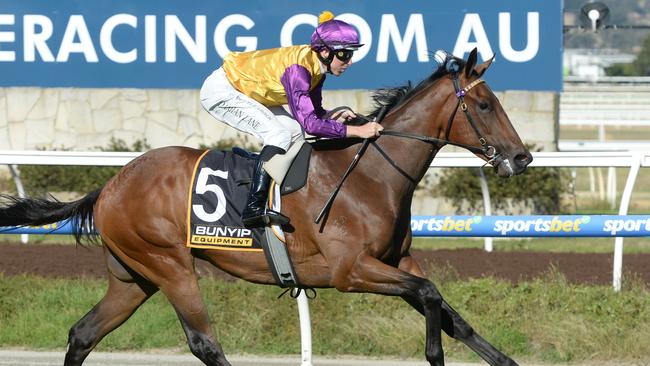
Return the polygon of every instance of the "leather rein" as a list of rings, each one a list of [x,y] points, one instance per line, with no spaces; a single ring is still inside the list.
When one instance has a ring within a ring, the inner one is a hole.
[[[441,139],[422,135],[405,132],[389,130],[380,131],[380,135],[384,135],[393,136],[417,140],[428,143],[435,144],[447,144],[464,148],[471,152],[481,154],[488,158],[488,163],[493,161],[497,155],[497,151],[495,147],[488,145],[486,140],[479,131],[464,98],[473,88],[485,82],[483,79],[478,79],[461,89],[457,73],[453,73],[451,78],[455,89],[455,95],[457,98],[457,104],[448,120],[447,127],[445,134],[445,139]],[[453,142],[448,139],[455,117],[459,107],[464,112],[467,119],[472,128],[477,135],[480,147]],[[365,116],[357,115],[360,118],[369,122],[371,119]]]
[[[390,130],[384,130],[380,132],[380,135],[392,136],[416,140],[434,145],[443,144],[447,144],[464,148],[471,152],[484,155],[488,160],[486,164],[491,163],[498,164],[505,159],[498,153],[495,147],[488,145],[486,140],[479,131],[464,98],[473,88],[485,81],[482,79],[477,79],[463,88],[460,87],[460,82],[458,76],[458,72],[452,72],[451,77],[457,99],[457,104],[448,120],[447,127],[445,134],[445,139],[441,139],[419,134]],[[366,150],[369,143],[373,145],[387,161],[412,183],[415,184],[417,181],[401,168],[373,141],[366,138],[350,165],[342,177],[334,190],[314,221],[317,225],[328,214],[334,199],[348,175],[356,165],[360,158]],[[459,107],[464,112],[467,119],[478,138],[480,147],[453,142],[448,140],[452,125]],[[357,113],[357,117],[368,122],[374,121],[380,123],[387,112],[387,107],[385,105],[374,119]],[[341,107],[329,112],[331,113],[348,107]],[[323,221],[320,230],[322,232],[326,221]]]

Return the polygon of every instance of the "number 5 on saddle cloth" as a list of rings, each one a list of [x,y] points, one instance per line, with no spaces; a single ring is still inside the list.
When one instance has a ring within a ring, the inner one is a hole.
[[[271,268],[277,284],[282,287],[300,287],[288,255],[284,241],[284,235],[281,228],[277,226],[251,229],[245,228],[240,217],[245,206],[253,171],[257,156],[235,147],[232,151],[207,150],[196,161],[189,196],[187,219],[188,220],[186,245],[192,248],[256,252],[263,251]],[[282,181],[282,186],[272,184],[269,202],[271,209],[280,211],[280,196],[300,189],[306,182],[312,146],[306,143],[296,143],[284,156],[279,166],[264,166],[275,181]]]

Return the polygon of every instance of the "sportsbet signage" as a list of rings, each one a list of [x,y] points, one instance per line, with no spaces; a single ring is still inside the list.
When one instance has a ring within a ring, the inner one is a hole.
[[[624,216],[604,215],[576,216],[413,216],[411,223],[411,228],[414,236],[453,236],[476,237],[578,237],[650,236],[650,216],[646,215]]]
[[[535,0],[462,0],[443,2],[424,0],[405,1],[382,0],[325,2],[316,0],[291,1],[287,0],[212,1],[156,0],[61,0],[53,1],[31,0],[0,0],[0,86],[186,88],[199,88],[204,78],[222,62],[222,58],[231,51],[246,51],[307,43],[317,23],[317,15],[323,10],[330,10],[341,19],[356,26],[365,45],[354,57],[355,66],[341,78],[331,78],[327,88],[359,89],[400,85],[408,80],[419,81],[432,72],[432,53],[437,49],[445,49],[463,58],[476,46],[481,61],[496,55],[496,61],[486,77],[494,90],[561,90],[562,0],[543,1]]]
[[[650,236],[650,215],[635,215],[627,216],[605,215],[589,215],[545,216],[412,216],[411,227],[414,236],[425,236],[434,237],[439,236],[492,237],[616,237]],[[3,233],[20,233],[41,234],[45,233],[66,234],[72,233],[72,228],[69,222],[63,222],[41,227],[11,228],[2,228]]]

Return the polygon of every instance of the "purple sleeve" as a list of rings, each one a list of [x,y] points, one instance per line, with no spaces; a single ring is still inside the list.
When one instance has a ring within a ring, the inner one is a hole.
[[[316,115],[321,119],[327,112],[322,106],[322,89],[326,76],[324,74],[319,83],[311,90],[310,95],[311,100],[315,110]]]
[[[319,112],[325,112],[320,104],[315,108],[315,102],[320,102],[320,90],[314,93],[310,93],[310,88],[311,76],[308,70],[302,66],[295,64],[287,68],[281,78],[287,97],[288,103],[293,116],[301,125],[308,134],[319,137],[338,138],[342,138],[346,136],[347,132],[347,126],[332,120],[323,119],[319,118]]]

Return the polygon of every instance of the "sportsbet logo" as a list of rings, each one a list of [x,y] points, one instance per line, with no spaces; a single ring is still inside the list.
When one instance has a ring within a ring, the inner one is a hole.
[[[575,219],[564,220],[557,216],[550,219],[539,218],[528,220],[496,220],[493,230],[504,236],[511,232],[527,232],[531,231],[538,232],[580,232],[582,224],[587,224],[590,220],[590,216],[585,216]]]
[[[481,217],[478,216],[474,217],[459,219],[454,219],[449,216],[442,219],[433,218],[425,220],[413,220],[411,226],[412,230],[417,231],[426,230],[436,232],[472,232],[472,224],[477,224],[481,222]]]
[[[650,231],[650,219],[620,219],[618,220],[605,220],[603,224],[603,231],[608,232],[613,236],[622,231],[629,232],[637,232],[643,229],[646,231]]]

